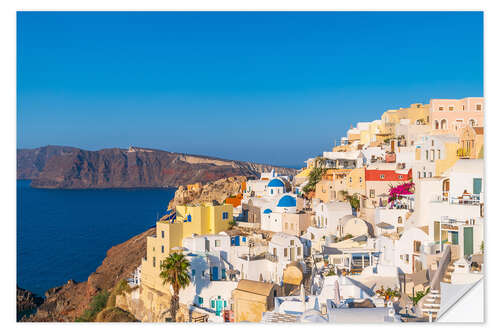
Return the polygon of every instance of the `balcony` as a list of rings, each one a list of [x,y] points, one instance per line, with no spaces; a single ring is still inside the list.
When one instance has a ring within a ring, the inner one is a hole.
[[[467,195],[463,195],[459,197],[449,197],[448,192],[443,192],[443,193],[434,197],[432,201],[443,202],[448,202],[449,204],[460,205],[480,205],[481,201],[480,195],[474,194]]]
[[[278,257],[275,255],[266,252],[256,255],[244,255],[240,257],[242,259],[251,261],[260,260],[266,259],[274,263],[278,262]]]

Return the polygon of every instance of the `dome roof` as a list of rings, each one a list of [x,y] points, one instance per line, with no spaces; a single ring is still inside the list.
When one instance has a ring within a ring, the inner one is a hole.
[[[272,212],[272,210],[268,208],[263,211],[264,214],[268,214]]]
[[[267,186],[270,187],[283,187],[285,186],[283,182],[279,179],[275,178],[276,179],[273,179],[269,182]]]
[[[295,207],[296,205],[296,199],[293,197],[289,195],[284,195],[279,201],[277,205],[277,207]]]

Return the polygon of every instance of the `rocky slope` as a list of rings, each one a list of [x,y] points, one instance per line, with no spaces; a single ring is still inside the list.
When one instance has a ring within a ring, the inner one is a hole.
[[[17,179],[32,179],[31,186],[41,188],[62,188],[71,189],[94,188],[142,188],[176,187],[180,185],[199,182],[205,183],[219,179],[234,176],[256,177],[262,172],[267,172],[274,168],[279,173],[287,175],[294,175],[298,170],[255,163],[228,160],[216,158],[183,154],[142,148],[131,148],[127,150],[118,148],[89,151],[77,148],[56,146],[48,146],[34,149],[17,149]]]
[[[218,180],[204,185],[200,184],[194,184],[194,186],[179,186],[174,197],[169,204],[168,209],[171,209],[178,205],[183,205],[188,203],[193,204],[216,201],[221,203],[228,197],[236,194],[240,192],[242,183],[246,181],[246,177],[242,176],[231,177]]]
[[[106,257],[96,271],[90,275],[87,281],[78,283],[72,280],[68,281],[65,285],[48,290],[45,295],[45,301],[38,308],[37,313],[28,318],[24,318],[23,321],[41,322],[64,321],[73,321],[82,314],[89,304],[93,296],[102,290],[109,290],[115,286],[120,280],[128,278],[140,263],[142,258],[146,255],[146,238],[155,234],[155,228],[152,228],[108,250]]]
[[[17,307],[17,320],[20,320],[23,316],[28,315],[33,311],[40,305],[43,303],[43,298],[36,295],[29,291],[24,289],[17,286],[17,303],[16,301]]]

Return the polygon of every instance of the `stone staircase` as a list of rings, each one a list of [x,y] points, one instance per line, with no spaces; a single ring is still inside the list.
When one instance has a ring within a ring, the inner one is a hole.
[[[444,276],[443,277],[442,282],[447,283],[451,283],[451,275],[454,271],[455,270],[454,266],[454,262],[457,260],[453,260],[448,266]]]
[[[434,321],[437,319],[437,315],[440,309],[440,305],[441,297],[440,292],[437,290],[430,290],[429,294],[425,295],[423,299],[423,304],[422,308],[423,316],[426,319],[430,322]]]

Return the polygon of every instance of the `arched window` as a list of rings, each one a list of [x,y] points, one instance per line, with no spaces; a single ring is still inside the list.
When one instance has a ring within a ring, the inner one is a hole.
[[[439,121],[437,120],[435,120],[435,129],[439,129]]]
[[[442,119],[441,122],[441,129],[447,129],[447,123],[446,119]]]
[[[469,124],[471,127],[475,127],[476,125],[476,123],[475,118],[474,120],[473,118],[469,120]]]

